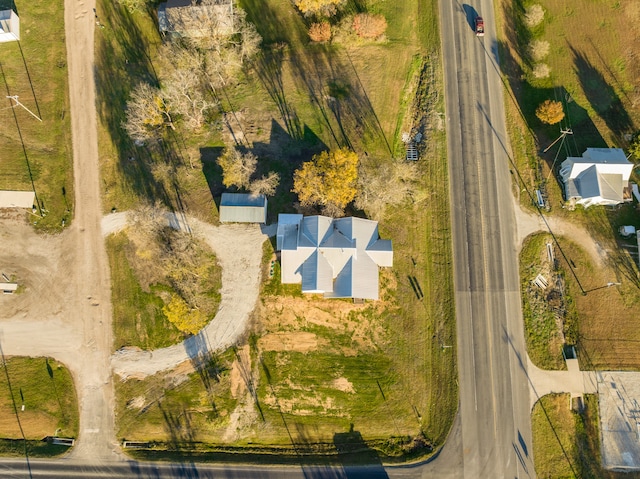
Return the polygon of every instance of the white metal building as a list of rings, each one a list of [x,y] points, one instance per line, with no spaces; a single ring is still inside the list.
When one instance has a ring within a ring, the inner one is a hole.
[[[622,149],[616,148],[588,148],[581,157],[568,157],[561,165],[560,174],[565,185],[565,196],[567,201],[573,200],[577,204],[581,204],[586,208],[592,205],[615,205],[631,199],[629,187],[629,180],[634,164],[628,161]]]
[[[352,298],[377,300],[379,296],[378,267],[390,267],[393,263],[392,241],[379,239],[377,222],[354,217],[334,219],[323,216],[314,216],[304,217],[298,214],[280,214],[278,219],[277,238],[277,250],[281,252],[281,281],[285,284],[302,283],[302,292],[323,294],[327,298]]]
[[[220,214],[220,222],[224,223],[228,222],[245,223],[266,223],[267,219],[267,198],[263,195],[259,195],[253,196],[249,194],[235,193],[223,193],[221,199],[219,214]]]
[[[4,10],[0,12],[0,43],[20,40],[19,17],[13,10]]]
[[[32,191],[18,191],[0,190],[0,208],[31,208],[34,206],[35,198],[35,193]]]

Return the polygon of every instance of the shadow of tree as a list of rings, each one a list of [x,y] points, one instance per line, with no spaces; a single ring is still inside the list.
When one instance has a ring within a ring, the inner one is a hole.
[[[577,51],[572,45],[568,45],[573,57],[574,69],[584,92],[591,106],[605,123],[619,141],[623,141],[623,134],[634,132],[634,126],[630,117],[614,89],[607,81],[604,76],[591,62],[583,52]]]
[[[125,7],[115,2],[100,2],[98,15],[104,28],[96,30],[97,39],[95,76],[97,99],[97,112],[111,139],[118,153],[118,166],[127,184],[138,196],[159,199],[170,205],[169,197],[164,186],[154,179],[150,166],[160,152],[165,153],[171,147],[167,144],[161,145],[159,153],[147,148],[135,146],[121,127],[125,118],[126,102],[133,87],[139,82],[147,82],[154,85],[158,85],[158,79],[152,64],[148,43],[131,15]],[[160,41],[158,36],[155,41]]]

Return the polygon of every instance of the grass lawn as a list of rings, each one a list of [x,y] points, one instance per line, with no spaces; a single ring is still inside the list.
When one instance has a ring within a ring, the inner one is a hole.
[[[634,133],[640,124],[640,112],[636,107],[640,82],[640,65],[632,57],[638,37],[633,33],[640,18],[640,10],[634,2],[612,2],[605,0],[576,0],[569,5],[561,0],[519,0],[501,2],[498,13],[503,77],[508,87],[506,104],[509,130],[514,152],[514,160],[524,184],[531,190],[542,189],[554,214],[568,214],[560,208],[563,201],[561,189],[554,174],[566,156],[580,156],[587,147],[625,147],[629,144],[624,135]],[[566,117],[559,125],[544,125],[535,116],[535,108],[546,99],[563,101]],[[545,13],[541,24],[528,28],[524,19],[525,10],[534,4],[541,5]],[[548,43],[548,52],[541,60],[533,60],[527,49],[535,41]],[[550,69],[550,76],[537,79],[533,73],[534,65],[545,63]],[[541,152],[560,135],[560,128],[571,129],[574,133],[545,152]],[[531,209],[531,202],[525,194],[521,196],[521,205]]]
[[[639,473],[630,473],[614,472],[603,469],[601,465],[599,434],[598,403],[597,395],[585,395],[585,409],[580,413],[570,410],[570,396],[566,394],[553,394],[542,397],[535,405],[532,414],[532,418],[534,457],[536,473],[539,478],[611,479],[634,478],[640,477]]]
[[[107,251],[111,268],[113,312],[114,316],[114,350],[119,349],[124,346],[137,346],[143,349],[154,349],[168,346],[181,340],[183,336],[166,318],[162,310],[164,303],[163,299],[152,290],[147,292],[143,290],[127,258],[125,249],[131,245],[124,233],[119,233],[106,238]]]
[[[55,436],[75,438],[78,433],[78,405],[73,380],[68,370],[61,363],[49,358],[8,357],[0,377],[0,435],[3,439],[0,443],[0,452],[12,455],[24,455],[24,442],[15,440],[22,439],[21,427],[28,444],[29,455],[54,455],[64,452],[67,448],[48,446],[38,441],[47,436]]]
[[[166,441],[172,449],[190,449],[190,443],[218,442],[229,422],[237,401],[231,390],[230,369],[234,358],[232,350],[209,361],[199,373],[189,372],[183,369],[168,375],[156,375],[143,380],[116,381],[116,416],[118,437],[123,440],[146,441]]]
[[[0,156],[0,190],[35,190],[40,207],[44,214],[43,218],[31,217],[38,228],[49,232],[62,229],[62,220],[70,221],[73,207],[72,159],[67,75],[63,1],[57,0],[49,2],[16,0],[15,7],[20,18],[21,42],[8,42],[0,45],[2,96],[18,96],[19,102],[42,119],[41,123],[22,107],[11,108],[12,101],[4,98],[0,112],[3,146]],[[4,0],[0,3],[4,8],[12,8],[8,1]]]
[[[563,329],[556,322],[553,306],[565,310],[565,305],[561,303],[562,294],[555,294],[557,281],[561,279],[548,260],[547,253],[547,244],[552,244],[552,237],[547,234],[537,234],[526,239],[520,254],[520,266],[521,288],[523,299],[523,316],[524,316],[528,355],[537,366],[546,369],[567,369],[562,353],[564,341]],[[543,291],[532,282],[541,273],[549,283],[549,288]]]

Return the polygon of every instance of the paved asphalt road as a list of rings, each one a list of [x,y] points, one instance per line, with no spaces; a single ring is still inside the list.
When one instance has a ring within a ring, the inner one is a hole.
[[[447,125],[451,202],[459,365],[461,434],[463,465],[460,478],[535,478],[532,456],[531,428],[524,337],[519,289],[519,280],[508,146],[504,125],[503,90],[496,63],[497,50],[493,4],[487,0],[476,1],[473,6],[453,0],[442,0],[440,4],[446,88]],[[475,36],[473,25],[477,14],[485,19],[486,35],[481,38]]]

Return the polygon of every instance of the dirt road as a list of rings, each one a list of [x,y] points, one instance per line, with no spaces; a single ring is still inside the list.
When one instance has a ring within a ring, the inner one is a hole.
[[[0,332],[4,354],[48,355],[60,360],[68,366],[74,377],[80,404],[80,428],[78,441],[70,457],[96,464],[119,458],[115,443],[113,409],[114,399],[109,360],[112,340],[109,267],[100,227],[101,213],[95,94],[93,45],[95,0],[65,0],[65,25],[70,98],[75,187],[75,219],[70,229],[57,237],[40,237],[23,224],[10,218],[2,221],[2,235],[13,236],[15,247],[24,249],[21,256],[11,255],[21,259],[19,264],[3,263],[3,268],[12,268],[26,281],[27,291],[11,299],[1,317]]]

